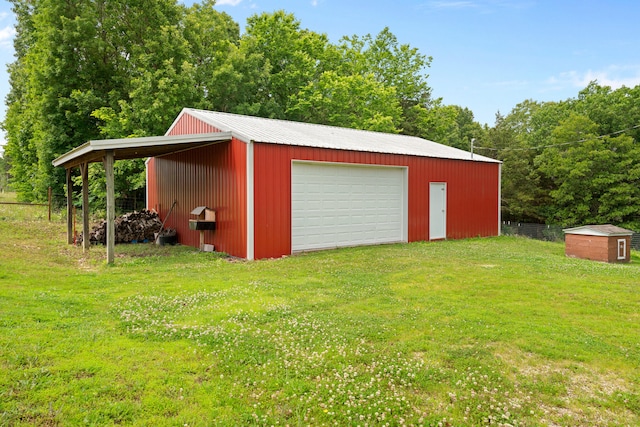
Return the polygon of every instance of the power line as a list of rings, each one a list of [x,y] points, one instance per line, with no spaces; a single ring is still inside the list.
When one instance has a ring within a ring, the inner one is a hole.
[[[517,151],[534,150],[546,148],[563,146],[568,145],[584,142],[594,139],[602,139],[608,137],[626,132],[632,130],[640,128],[640,124],[628,128],[607,134],[598,136],[591,138],[587,138],[570,142],[556,144],[535,146],[536,147],[524,147],[512,148],[508,147],[504,148],[483,147],[475,146],[474,149],[483,149],[493,151]]]

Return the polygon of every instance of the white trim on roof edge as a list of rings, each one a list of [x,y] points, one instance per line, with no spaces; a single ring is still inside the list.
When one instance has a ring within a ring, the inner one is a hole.
[[[187,108],[183,108],[167,130],[164,135],[167,136],[169,136],[174,127],[175,127],[182,117],[186,112]]]
[[[167,131],[165,132],[165,136],[168,136],[171,131],[172,131],[184,114],[188,114],[204,122],[213,126],[216,126],[204,117],[196,113],[199,111],[207,111],[205,110],[199,110],[185,107],[179,114],[174,121]],[[237,139],[248,144],[257,141],[254,141],[250,138],[243,134],[235,131],[229,130],[231,131],[222,131],[222,133],[229,133],[232,137]],[[253,117],[251,116],[245,116],[248,117]]]
[[[57,167],[77,158],[90,153],[105,150],[119,150],[126,149],[145,148],[166,145],[175,145],[221,141],[232,137],[231,132],[218,132],[216,133],[197,134],[168,136],[159,136],[113,139],[95,140],[91,140],[82,145],[75,148],[53,160],[53,165]]]

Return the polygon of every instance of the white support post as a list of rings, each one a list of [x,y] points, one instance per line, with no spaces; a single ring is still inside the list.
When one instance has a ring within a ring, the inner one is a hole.
[[[497,185],[498,193],[498,207],[497,205],[498,213],[498,234],[496,235],[500,236],[501,234],[502,219],[501,212],[501,198],[502,192],[501,187],[502,167],[502,163],[498,163],[498,181]]]

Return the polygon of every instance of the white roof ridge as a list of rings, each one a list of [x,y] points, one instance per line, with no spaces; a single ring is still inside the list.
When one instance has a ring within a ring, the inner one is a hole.
[[[273,122],[289,123],[298,124],[306,126],[312,126],[332,129],[375,134],[400,136],[408,138],[414,138],[426,141],[437,143],[437,142],[424,138],[412,135],[403,134],[362,129],[343,127],[339,126],[293,120],[270,118],[258,116],[245,115],[234,113],[191,108],[185,108],[185,110],[194,112],[219,114],[220,115],[232,116],[240,118],[248,118],[257,120],[261,120]]]

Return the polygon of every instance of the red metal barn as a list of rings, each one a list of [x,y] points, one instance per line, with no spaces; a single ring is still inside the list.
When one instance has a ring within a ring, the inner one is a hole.
[[[148,208],[157,210],[164,219],[174,201],[178,201],[165,226],[177,229],[180,243],[199,246],[199,231],[189,230],[190,211],[196,207],[205,206],[216,211],[216,230],[205,232],[205,243],[214,245],[216,250],[247,259],[279,257],[301,251],[348,246],[499,235],[500,226],[500,162],[416,137],[357,130],[191,109],[184,109],[167,132],[167,136],[228,132],[232,138],[192,149],[152,158],[147,163]]]

